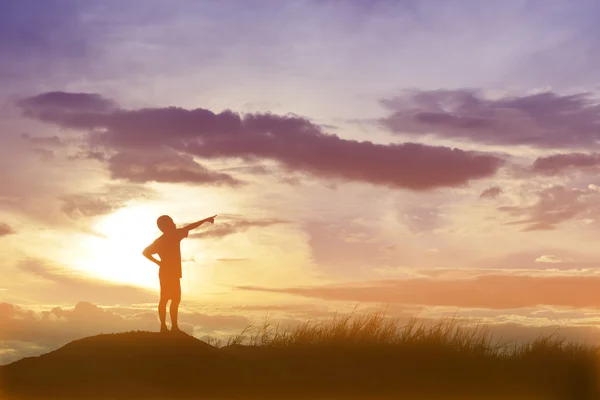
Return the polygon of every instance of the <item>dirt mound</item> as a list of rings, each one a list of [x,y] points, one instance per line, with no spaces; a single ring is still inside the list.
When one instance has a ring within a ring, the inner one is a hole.
[[[28,397],[42,398],[49,393],[62,398],[72,396],[80,398],[88,396],[95,397],[103,393],[113,395],[118,392],[160,394],[166,388],[172,388],[203,374],[209,374],[223,358],[218,349],[189,335],[181,334],[163,334],[151,332],[128,332],[116,334],[103,334],[74,341],[52,352],[36,357],[25,358],[0,368],[0,384],[5,396],[10,398],[12,394]]]

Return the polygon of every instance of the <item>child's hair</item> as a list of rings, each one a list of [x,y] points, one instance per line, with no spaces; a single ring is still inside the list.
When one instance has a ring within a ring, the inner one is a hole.
[[[164,232],[169,230],[174,224],[174,223],[171,217],[167,215],[161,215],[157,220],[157,225],[160,230],[164,233]]]

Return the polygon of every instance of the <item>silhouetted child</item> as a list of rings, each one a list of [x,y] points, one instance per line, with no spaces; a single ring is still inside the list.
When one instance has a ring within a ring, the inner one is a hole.
[[[158,309],[161,326],[161,332],[168,332],[166,324],[166,304],[171,299],[170,314],[172,326],[171,332],[181,332],[178,326],[178,308],[181,298],[181,291],[180,280],[182,276],[182,269],[180,245],[181,240],[188,236],[189,231],[197,228],[207,222],[214,223],[214,219],[216,215],[178,229],[170,216],[164,215],[157,219],[158,228],[164,233],[145,249],[142,254],[151,261],[155,263],[159,266],[160,293],[160,299]],[[160,261],[152,256],[157,253],[160,257]]]

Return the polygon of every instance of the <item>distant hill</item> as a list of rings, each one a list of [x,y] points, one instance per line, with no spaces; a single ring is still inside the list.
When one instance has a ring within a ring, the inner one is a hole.
[[[2,399],[135,399],[224,399],[228,398],[265,399],[314,398],[315,394],[326,398],[347,399],[357,397],[374,399],[379,396],[402,395],[422,394],[428,398],[443,399],[447,395],[485,394],[485,399],[492,399],[492,393],[517,399],[516,395],[532,395],[531,399],[592,399],[596,378],[588,365],[575,362],[555,363],[502,359],[479,355],[467,356],[457,353],[407,347],[397,348],[386,346],[299,346],[284,348],[237,345],[217,348],[187,335],[176,335],[147,332],[129,332],[117,334],[105,334],[74,341],[61,348],[38,357],[28,357],[0,368]]]

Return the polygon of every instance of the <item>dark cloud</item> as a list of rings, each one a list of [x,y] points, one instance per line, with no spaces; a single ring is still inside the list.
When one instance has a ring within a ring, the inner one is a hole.
[[[163,154],[138,152],[121,152],[108,159],[108,167],[113,179],[123,179],[131,182],[140,183],[152,182],[205,184],[235,186],[241,185],[242,181],[234,178],[229,174],[211,171],[195,161],[191,156],[174,152],[166,149]]]
[[[5,223],[0,223],[0,237],[16,233],[12,227]]]
[[[306,119],[295,116],[281,116],[270,114],[239,114],[228,110],[217,114],[205,109],[188,110],[174,107],[131,110],[118,109],[110,111],[90,109],[77,110],[61,97],[55,101],[45,96],[43,106],[38,106],[39,96],[21,101],[24,112],[31,117],[63,127],[90,131],[90,146],[95,150],[101,147],[108,152],[117,153],[117,160],[129,159],[124,154],[134,151],[163,154],[169,149],[185,155],[206,158],[233,158],[251,162],[262,159],[275,160],[288,170],[305,172],[324,179],[364,182],[392,187],[419,190],[466,185],[469,181],[492,176],[503,163],[499,157],[455,149],[411,143],[386,145],[348,140],[326,133]],[[91,104],[102,103],[97,95],[89,94]],[[197,179],[197,175],[191,175],[192,182]],[[155,177],[156,170],[148,173]]]
[[[22,134],[21,137],[27,142],[31,144],[52,147],[57,147],[63,145],[63,141],[56,135],[52,136],[32,136],[28,134]]]
[[[326,179],[365,182],[378,185],[416,190],[425,190],[434,188],[465,185],[468,181],[492,176],[502,163],[500,159],[492,156],[469,153],[456,149],[420,145],[411,143],[395,145],[379,145],[368,142],[345,140],[333,135],[314,133],[288,136],[284,133],[268,135],[241,135],[233,140],[214,140],[203,144],[191,143],[186,146],[187,150],[201,157],[250,157],[275,159],[291,170],[308,172],[318,177]]]
[[[600,166],[600,154],[598,153],[587,154],[583,153],[567,153],[565,154],[557,154],[545,157],[540,157],[535,160],[531,168],[531,172],[539,174],[550,175],[557,175],[571,171],[596,171]]]
[[[93,160],[98,161],[104,163],[108,162],[106,154],[102,151],[95,150],[83,149],[70,156],[69,155],[69,159],[74,160]]]
[[[267,166],[261,164],[262,160],[257,160],[256,163],[249,160],[241,160],[246,165],[231,167],[221,168],[220,171],[229,173],[232,172],[251,175],[253,177],[268,177],[280,183],[292,186],[300,186],[305,180],[310,179],[310,175],[302,171],[293,171],[288,168],[284,170],[274,165]],[[326,185],[336,185],[332,182],[327,182]]]
[[[589,308],[600,309],[600,299],[597,294],[600,283],[600,276],[558,276],[552,277],[513,275],[486,275],[468,279],[431,279],[427,278],[379,281],[308,287],[268,288],[264,287],[243,286],[239,289],[276,293],[284,293],[331,301],[342,301],[355,303],[412,304],[418,305],[499,309],[508,309],[528,307],[535,307],[541,305]]]
[[[42,260],[30,259],[18,263],[19,270],[38,277],[51,285],[43,285],[27,294],[36,301],[59,303],[73,303],[82,300],[104,304],[132,304],[156,301],[156,293],[142,288],[84,277],[66,269],[51,264]]]
[[[522,225],[526,231],[543,230],[548,230],[555,229],[557,225],[573,220],[578,220],[587,219],[593,221],[597,221],[600,216],[600,192],[594,188],[578,189],[568,189],[562,186],[555,186],[541,190],[537,195],[538,199],[533,205],[519,206],[506,206],[500,207],[497,209],[519,219],[508,223],[511,225]]]
[[[502,193],[502,189],[496,185],[485,190],[480,194],[480,198],[485,199],[492,199],[497,197],[498,196]]]
[[[277,173],[276,169],[268,166],[257,164],[248,163],[245,165],[233,167],[230,167],[222,169],[223,172],[238,172],[250,174],[255,175],[267,175],[271,174],[273,175]]]
[[[257,228],[264,228],[275,225],[287,223],[288,221],[272,218],[250,220],[238,217],[230,216],[224,216],[224,221],[220,221],[221,217],[218,217],[219,223],[217,224],[209,230],[197,232],[188,236],[191,238],[222,238],[230,235],[247,231],[248,229]]]
[[[69,217],[75,219],[79,218],[92,217],[108,214],[125,206],[127,201],[143,198],[154,198],[157,194],[152,190],[141,186],[129,184],[112,184],[106,186],[104,192],[71,194],[65,195],[60,198],[62,202],[61,211]]]
[[[600,138],[600,106],[587,92],[573,95],[562,95],[551,92],[491,99],[485,98],[476,91],[466,90],[414,91],[404,96],[382,100],[382,104],[393,113],[379,122],[394,133],[413,135],[431,134],[437,137],[463,139],[488,144],[511,145],[531,145],[547,148],[580,147],[595,146]]]
[[[96,113],[108,112],[116,109],[117,105],[111,101],[97,94],[81,93],[74,93],[55,91],[43,93],[35,96],[25,98],[19,101],[18,105],[25,111],[26,115],[32,115],[43,120],[47,118],[51,120],[53,115],[60,113],[65,117],[69,115],[75,116],[81,113]]]

